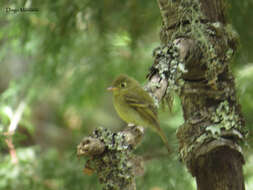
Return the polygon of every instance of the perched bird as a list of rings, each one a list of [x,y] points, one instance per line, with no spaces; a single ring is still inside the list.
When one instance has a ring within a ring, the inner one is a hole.
[[[156,131],[161,137],[167,148],[170,152],[168,141],[164,133],[160,127],[157,115],[157,110],[154,104],[153,98],[146,92],[136,80],[126,75],[121,74],[113,81],[112,86],[107,89],[113,92],[113,103],[116,110],[121,119],[128,123],[145,127],[150,127]]]

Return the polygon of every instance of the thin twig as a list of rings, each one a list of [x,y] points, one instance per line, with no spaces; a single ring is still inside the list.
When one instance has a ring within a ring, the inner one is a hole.
[[[18,124],[21,118],[25,108],[26,104],[24,101],[21,101],[21,102],[18,107],[13,116],[11,119],[11,122],[8,128],[8,132],[5,134],[7,138],[6,137],[5,141],[8,147],[10,154],[11,158],[11,162],[14,164],[17,164],[18,162],[18,158],[17,156],[15,147],[12,140],[12,137],[16,130],[18,126]]]

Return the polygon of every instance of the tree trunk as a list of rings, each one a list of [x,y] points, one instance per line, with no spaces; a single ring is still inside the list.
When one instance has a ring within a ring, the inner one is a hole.
[[[160,96],[171,99],[170,91],[175,91],[180,97],[184,115],[184,123],[178,130],[177,135],[180,145],[179,150],[181,159],[186,165],[191,174],[196,178],[198,190],[245,190],[242,168],[244,160],[239,143],[244,140],[246,133],[244,122],[238,102],[236,97],[234,79],[229,68],[229,63],[237,48],[237,35],[226,21],[225,14],[225,1],[221,0],[157,0],[161,12],[163,23],[160,35],[161,39],[162,45],[154,51],[155,61],[148,78],[152,81],[167,82],[167,93]],[[151,85],[149,90],[152,92]]]

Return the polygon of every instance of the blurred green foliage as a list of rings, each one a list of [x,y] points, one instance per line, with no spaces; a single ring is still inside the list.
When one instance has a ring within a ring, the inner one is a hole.
[[[87,176],[82,173],[83,160],[78,160],[75,155],[76,146],[84,136],[89,134],[94,128],[101,126],[118,130],[124,126],[117,116],[113,108],[110,95],[105,90],[110,84],[114,77],[120,73],[127,73],[143,83],[148,70],[152,63],[152,50],[159,45],[160,13],[155,1],[114,0],[98,1],[89,0],[59,1],[44,1],[22,0],[14,2],[2,0],[0,10],[0,22],[1,26],[0,35],[0,135],[0,190],[24,189],[52,190],[59,189],[101,189],[95,175]],[[143,142],[135,153],[155,157],[150,160],[145,161],[145,172],[143,176],[137,178],[137,189],[149,190],[154,189],[164,190],[171,189],[194,189],[195,185],[194,179],[188,174],[184,166],[177,159],[177,141],[175,135],[177,127],[183,122],[180,102],[176,98],[172,112],[160,110],[160,119],[162,126],[169,138],[175,152],[169,159],[154,156],[166,151],[158,137],[147,129]],[[234,61],[233,68],[236,78],[238,95],[250,134],[252,133],[253,91],[253,44],[252,1],[248,0],[243,1],[231,0],[229,16],[230,20],[239,34],[241,41],[241,47]],[[26,106],[22,113],[13,141],[19,161],[16,165],[12,164],[3,133],[7,131],[17,111],[20,102],[25,102]],[[248,145],[245,149],[246,160],[245,175],[248,189],[253,188],[253,160],[252,149],[253,139],[249,134]],[[16,9],[29,8],[38,8],[39,12],[7,12],[6,8]]]

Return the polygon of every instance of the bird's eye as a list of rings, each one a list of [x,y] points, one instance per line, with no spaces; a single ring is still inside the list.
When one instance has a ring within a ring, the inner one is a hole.
[[[122,82],[120,85],[121,88],[125,88],[126,86],[126,82]]]

